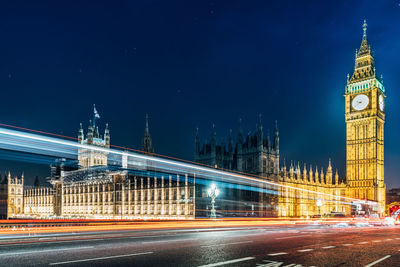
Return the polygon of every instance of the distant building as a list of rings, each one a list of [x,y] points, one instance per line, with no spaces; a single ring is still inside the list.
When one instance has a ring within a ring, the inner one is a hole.
[[[393,188],[386,191],[386,205],[389,205],[396,202],[399,204],[400,204],[400,188]]]
[[[252,135],[248,134],[244,139],[240,121],[239,128],[235,145],[233,144],[232,133],[231,130],[227,147],[224,143],[218,144],[214,125],[211,135],[211,139],[210,143],[205,143],[201,145],[197,130],[195,142],[195,162],[219,168],[238,171],[265,177],[275,174],[276,176],[279,172],[279,132],[276,122],[274,132],[273,143],[271,143],[269,132],[265,138],[260,115],[260,118],[256,128],[256,132]]]

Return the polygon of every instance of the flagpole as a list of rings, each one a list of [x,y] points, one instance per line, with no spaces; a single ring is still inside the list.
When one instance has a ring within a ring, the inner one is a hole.
[[[95,111],[96,111],[95,107],[95,103],[93,106],[94,106],[93,115],[94,116],[93,121],[93,128],[95,128],[96,113]]]

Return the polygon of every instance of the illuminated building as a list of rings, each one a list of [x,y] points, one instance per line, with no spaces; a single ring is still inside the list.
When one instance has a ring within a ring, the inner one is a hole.
[[[301,171],[299,164],[295,167],[291,164],[288,172],[285,165],[279,178],[279,183],[287,187],[282,187],[279,193],[278,210],[278,216],[285,217],[307,217],[317,215],[325,215],[335,213],[350,214],[349,205],[345,205],[341,200],[346,194],[347,187],[343,180],[340,180],[337,170],[334,176],[330,160],[325,175],[322,167],[319,171],[317,167],[313,172],[311,165],[307,171],[306,165]],[[317,207],[317,201],[323,201],[320,208]]]
[[[75,160],[58,159],[51,168],[51,188],[24,188],[23,193],[23,215],[17,206],[7,210],[7,217],[41,217],[56,216],[66,218],[177,218],[187,219],[209,215],[215,203],[215,217],[228,216],[308,217],[335,213],[348,214],[353,212],[349,205],[354,201],[369,200],[378,201],[379,207],[364,207],[364,213],[384,212],[385,191],[383,165],[384,90],[381,79],[376,78],[373,58],[366,36],[366,24],[364,24],[364,33],[360,49],[356,54],[356,63],[354,73],[348,80],[345,91],[346,138],[347,146],[346,179],[340,179],[337,173],[333,174],[330,159],[327,169],[305,167],[301,170],[299,164],[291,164],[289,170],[279,165],[279,132],[276,124],[272,143],[268,134],[265,139],[261,118],[253,135],[248,134],[245,140],[240,126],[235,147],[231,135],[227,149],[225,144],[217,145],[215,129],[213,130],[210,143],[205,144],[201,147],[198,133],[195,142],[195,161],[210,166],[206,167],[188,163],[166,160],[160,157],[116,151],[110,153],[110,133],[107,125],[102,138],[95,124],[90,123],[86,136],[81,125],[78,136],[78,145],[64,145],[68,142],[52,140],[58,149],[61,142],[63,153],[72,153]],[[154,153],[146,115],[146,124],[142,147],[147,153]],[[207,192],[210,182],[215,182],[220,190],[220,195],[211,206]],[[9,204],[10,197],[17,198],[11,191],[2,189]],[[23,183],[7,183],[7,188],[23,188]],[[29,138],[18,133],[17,138]],[[236,179],[246,180],[238,184]],[[135,158],[129,162],[128,157]],[[232,170],[225,172],[219,169]],[[199,173],[204,176],[195,177]]]
[[[214,127],[211,136],[211,143],[205,143],[201,148],[198,132],[196,133],[195,146],[195,162],[224,169],[237,171],[256,175],[266,177],[279,172],[279,133],[276,122],[273,142],[272,144],[268,132],[266,138],[264,135],[263,128],[260,115],[259,121],[256,127],[256,132],[253,136],[249,134],[244,140],[240,121],[239,129],[235,146],[233,144],[232,135],[231,131],[227,149],[225,144],[217,144],[216,133]]]
[[[385,90],[382,79],[379,79],[376,74],[374,58],[370,46],[367,41],[367,25],[364,20],[363,31],[363,36],[360,49],[356,51],[354,72],[350,79],[348,78],[345,94],[346,139],[346,174],[350,197],[372,200],[377,201],[379,205],[378,213],[383,213],[385,206],[384,160],[384,134],[385,112]]]
[[[86,148],[78,150],[78,163],[60,159],[52,167],[52,175],[50,181],[53,187],[26,188],[23,193],[23,212],[10,212],[7,217],[37,217],[41,218],[50,217],[72,218],[133,219],[189,219],[195,217],[194,208],[195,199],[194,194],[194,178],[187,175],[171,174],[162,175],[149,171],[144,167],[134,171],[128,170],[127,161],[122,160],[122,168],[113,166],[112,158],[110,159],[107,153]],[[87,145],[106,148],[110,148],[110,132],[107,124],[104,134],[104,139],[100,136],[98,127],[90,122],[86,136],[81,125],[78,136],[78,143]],[[147,137],[147,148],[153,152],[148,128],[148,123],[146,118],[145,140]],[[24,184],[18,182],[21,192]],[[22,193],[20,198],[22,202]]]
[[[5,219],[11,217],[16,214],[18,215],[22,215],[24,211],[23,208],[23,194],[24,174],[19,177],[12,177],[10,171],[0,182],[0,218]]]
[[[341,213],[348,214],[353,212],[349,205],[340,204],[341,197],[347,197],[378,202],[378,206],[363,207],[365,213],[384,213],[385,201],[384,166],[384,131],[385,109],[384,105],[385,91],[382,80],[377,78],[374,65],[374,58],[367,40],[366,31],[367,26],[364,21],[363,30],[363,36],[360,49],[356,52],[355,67],[352,77],[348,77],[345,93],[346,141],[346,179],[339,179],[337,172],[333,178],[332,168],[330,160],[325,174],[322,168],[313,170],[311,166],[307,169],[305,165],[302,171],[298,163],[295,167],[292,162],[288,172],[285,165],[279,169],[279,133],[276,126],[274,136],[274,144],[270,143],[268,134],[267,139],[263,138],[262,124],[259,122],[256,133],[252,136],[248,135],[244,144],[241,128],[239,132],[236,145],[234,150],[231,135],[227,150],[225,144],[217,145],[215,129],[211,136],[211,142],[200,147],[200,142],[197,133],[195,143],[195,161],[212,166],[258,175],[270,181],[278,181],[284,187],[279,187],[279,194],[278,199],[270,198],[266,201],[262,195],[259,200],[259,206],[260,214],[263,215],[263,206],[276,202],[277,216],[304,217],[318,215],[317,199],[322,204],[320,208],[321,214]]]

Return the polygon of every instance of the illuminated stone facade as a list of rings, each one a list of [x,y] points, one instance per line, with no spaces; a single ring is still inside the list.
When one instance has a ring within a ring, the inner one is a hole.
[[[9,175],[5,183],[8,193],[8,209],[7,218],[19,218],[23,217],[36,218],[86,218],[109,219],[190,219],[195,217],[195,200],[194,177],[184,176],[177,174],[160,175],[145,169],[137,170],[133,173],[127,170],[127,162],[122,160],[122,169],[110,166],[107,150],[110,146],[110,133],[107,125],[104,134],[104,138],[100,136],[98,128],[90,122],[86,138],[81,124],[78,136],[78,142],[86,147],[78,149],[78,159],[77,164],[63,159],[57,161],[52,167],[51,186],[45,187],[23,188],[23,178],[13,178]],[[146,120],[145,138],[149,141],[148,125]],[[104,152],[100,150],[91,150],[91,146],[105,148]]]
[[[10,171],[0,182],[0,218],[9,218],[15,215],[22,215],[24,212],[23,193],[24,185],[23,187],[24,181],[24,175],[18,177],[16,176],[12,177]]]
[[[343,203],[343,198],[347,193],[347,187],[343,180],[340,180],[337,171],[333,177],[332,169],[330,160],[325,175],[323,169],[313,171],[311,165],[308,171],[305,165],[302,171],[299,164],[295,167],[291,164],[288,172],[285,165],[279,178],[279,184],[283,186],[279,188],[278,216],[283,217],[308,217],[318,215],[331,215],[334,213],[350,214],[350,206]],[[322,204],[318,208],[318,200]]]
[[[346,174],[350,197],[372,200],[379,203],[378,213],[383,213],[385,208],[384,158],[384,134],[385,112],[385,90],[382,80],[376,76],[375,64],[371,49],[367,41],[366,26],[365,21],[363,26],[364,32],[360,49],[356,53],[354,74],[348,79],[345,94],[346,139]]]

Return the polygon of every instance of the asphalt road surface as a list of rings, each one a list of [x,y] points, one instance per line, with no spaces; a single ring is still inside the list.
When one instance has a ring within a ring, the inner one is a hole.
[[[150,266],[268,266],[273,267],[284,266],[288,267],[313,266],[400,266],[400,226],[350,227],[326,226],[327,225],[297,226],[291,226],[241,227],[231,228],[189,229],[130,231],[109,231],[76,233],[54,234],[29,237],[1,236],[0,241],[0,266]]]

